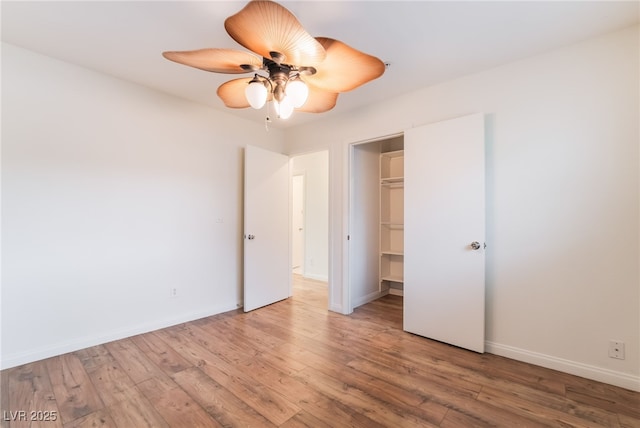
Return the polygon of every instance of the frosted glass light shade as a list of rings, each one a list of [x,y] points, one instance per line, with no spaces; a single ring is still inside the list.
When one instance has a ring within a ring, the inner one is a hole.
[[[274,101],[274,105],[278,118],[283,119],[287,119],[293,114],[294,107],[289,98],[290,97],[286,97],[280,102]]]
[[[267,89],[263,83],[259,81],[251,81],[245,89],[245,95],[247,100],[253,109],[258,109],[262,108],[265,104],[267,99],[268,93]]]
[[[286,88],[286,92],[287,98],[289,98],[293,107],[298,108],[302,106],[306,102],[309,92],[307,85],[301,80],[292,80],[288,82]]]

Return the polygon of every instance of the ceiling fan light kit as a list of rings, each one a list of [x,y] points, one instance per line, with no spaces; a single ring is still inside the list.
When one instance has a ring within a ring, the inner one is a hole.
[[[321,37],[315,38],[307,33],[292,13],[277,3],[266,0],[253,0],[237,13],[226,19],[224,28],[234,40],[254,53],[231,49],[212,48],[189,51],[168,51],[163,53],[164,57],[175,62],[211,72],[229,74],[253,73],[253,76],[231,80],[219,86],[217,94],[228,108],[263,108],[267,102],[272,102],[278,118],[287,119],[295,109],[302,112],[320,113],[330,110],[335,106],[339,93],[350,91],[382,75],[386,68],[384,63],[377,58],[359,51],[337,40]],[[344,70],[355,70],[345,74]]]
[[[254,77],[245,88],[245,95],[251,107],[255,109],[261,109],[267,101],[268,93],[267,87],[265,84],[265,80],[260,80],[256,73]]]

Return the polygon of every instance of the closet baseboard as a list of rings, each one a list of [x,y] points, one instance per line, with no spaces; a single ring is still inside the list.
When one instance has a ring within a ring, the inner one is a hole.
[[[388,294],[389,294],[389,290],[385,290],[383,291],[377,291],[360,297],[353,302],[353,308],[356,308],[370,302],[378,299]]]

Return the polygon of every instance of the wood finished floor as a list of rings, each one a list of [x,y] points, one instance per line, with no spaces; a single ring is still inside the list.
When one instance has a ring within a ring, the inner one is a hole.
[[[234,311],[2,371],[2,427],[188,427],[366,427],[610,427],[640,427],[640,397],[638,393],[489,354],[480,355],[402,332],[402,298],[390,295],[357,309],[350,317],[326,311],[326,284],[296,277],[294,297],[247,314]],[[24,410],[26,419],[48,414],[29,413],[39,411],[58,416],[55,421],[44,422],[20,421]]]

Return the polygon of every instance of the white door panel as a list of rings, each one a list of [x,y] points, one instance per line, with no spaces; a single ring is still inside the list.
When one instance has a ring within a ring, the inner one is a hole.
[[[484,352],[485,289],[484,278],[485,209],[484,182],[484,123],[482,115],[477,114],[411,129],[405,132],[405,196],[404,327],[406,331],[479,352]],[[475,241],[481,245],[476,251],[470,246]]]
[[[244,255],[244,312],[248,311],[288,298],[291,293],[290,241],[289,168],[289,157],[253,146],[247,146],[245,150]]]

